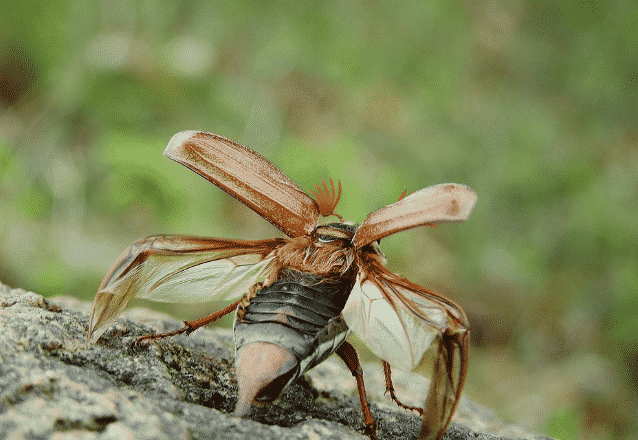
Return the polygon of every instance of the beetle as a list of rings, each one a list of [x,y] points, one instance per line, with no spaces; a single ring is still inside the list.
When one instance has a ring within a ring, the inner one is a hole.
[[[235,361],[238,384],[238,397],[234,414],[245,417],[254,401],[273,402],[287,385],[335,352],[344,360],[357,382],[367,436],[377,439],[375,423],[369,410],[358,354],[346,338],[353,331],[382,361],[386,379],[386,391],[399,406],[420,412],[422,420],[420,439],[441,439],[458,404],[467,371],[470,327],[464,311],[454,302],[387,270],[378,242],[384,237],[413,227],[466,220],[478,199],[469,187],[453,183],[430,186],[406,196],[404,191],[399,201],[372,212],[360,225],[345,221],[334,211],[341,195],[341,183],[324,182],[308,195],[278,168],[256,152],[224,137],[200,131],[183,131],[173,136],[163,154],[204,177],[258,213],[288,237],[251,241],[175,235],[151,236],[133,243],[116,260],[99,287],[90,315],[89,337],[96,341],[133,296],[168,302],[201,302],[216,299],[236,299],[225,308],[200,319],[188,322],[178,331],[140,337],[138,341],[187,334],[234,311]],[[405,405],[398,400],[392,386],[390,366],[421,372],[432,361],[431,384],[422,409]],[[340,221],[319,224],[319,217],[336,216]]]

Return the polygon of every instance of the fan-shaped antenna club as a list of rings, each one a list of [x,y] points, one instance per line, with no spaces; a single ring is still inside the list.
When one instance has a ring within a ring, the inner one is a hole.
[[[329,180],[331,186],[330,191],[326,183],[323,179],[321,181],[322,187],[315,185],[316,191],[310,191],[313,195],[318,207],[321,216],[326,216],[335,215],[343,221],[342,217],[334,212],[334,210],[340,199],[342,189],[340,180],[337,181],[338,191],[336,190],[335,185],[332,179]]]

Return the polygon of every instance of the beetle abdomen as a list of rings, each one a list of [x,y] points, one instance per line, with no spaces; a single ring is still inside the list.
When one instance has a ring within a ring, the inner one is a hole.
[[[235,324],[235,341],[236,349],[253,342],[266,342],[281,346],[295,355],[300,361],[311,355],[318,345],[317,337],[328,325],[329,321],[339,316],[352,288],[352,282],[348,278],[336,280],[323,278],[315,275],[289,270],[284,270],[280,279],[268,286],[259,290],[242,312],[241,317]]]
[[[258,291],[255,297],[251,299],[249,304],[243,316],[243,321],[249,323],[276,322],[294,329],[304,334],[313,336],[333,318],[341,312],[344,304],[334,304],[335,298],[331,298],[332,295],[325,295],[321,288],[301,284],[297,282],[285,279],[276,282]]]
[[[294,382],[297,378],[332,354],[346,339],[348,328],[340,315],[355,281],[347,277],[340,279],[332,279],[288,269],[284,269],[277,281],[255,293],[245,306],[240,305],[236,317],[234,330],[236,353],[236,366],[239,386],[238,401],[235,413],[241,416],[247,412],[253,399],[269,402],[275,399],[287,384]]]

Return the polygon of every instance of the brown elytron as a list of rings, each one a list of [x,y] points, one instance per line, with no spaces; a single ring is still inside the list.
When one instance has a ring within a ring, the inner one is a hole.
[[[367,434],[372,439],[377,439],[375,425],[366,398],[361,369],[356,351],[345,339],[353,331],[383,362],[386,379],[386,389],[397,404],[404,408],[419,411],[422,419],[420,439],[440,439],[448,426],[459,400],[467,370],[470,327],[463,311],[452,301],[387,270],[378,243],[382,237],[410,228],[466,220],[476,201],[476,195],[467,185],[443,184],[424,188],[370,214],[360,226],[345,221],[334,212],[341,195],[341,182],[317,185],[312,199],[275,166],[256,152],[218,135],[195,131],[177,133],[170,141],[164,154],[198,173],[245,204],[286,234],[288,238],[251,241],[185,236],[151,236],[133,244],[120,255],[98,289],[91,314],[89,336],[96,340],[133,296],[171,302],[201,302],[213,299],[236,299],[225,308],[201,319],[187,322],[183,328],[174,332],[143,337],[138,340],[166,337],[190,332],[236,310],[235,330],[236,364],[239,391],[235,415],[247,415],[253,401],[271,402],[289,384],[334,352],[340,356],[356,378]],[[424,367],[430,367],[431,384],[422,409],[405,405],[396,398],[390,376],[390,366],[424,373]],[[339,217],[340,222],[318,225],[319,215]]]

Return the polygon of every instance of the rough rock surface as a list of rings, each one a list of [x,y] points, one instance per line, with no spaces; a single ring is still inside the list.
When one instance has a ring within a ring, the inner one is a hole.
[[[367,439],[362,433],[362,418],[353,378],[338,358],[333,357],[316,368],[299,383],[286,390],[276,403],[251,410],[248,419],[236,419],[230,414],[236,401],[236,384],[234,374],[232,332],[212,327],[199,329],[191,335],[155,342],[138,347],[130,345],[136,336],[181,328],[181,323],[160,314],[140,309],[131,309],[94,344],[86,341],[90,303],[67,297],[45,299],[40,295],[0,284],[0,439],[248,439],[255,438],[279,440],[298,439]],[[414,439],[420,425],[418,416],[397,408],[388,397],[382,397],[384,389],[380,365],[365,366],[367,388],[380,439]],[[505,426],[490,412],[464,398],[444,439],[507,439],[520,438],[540,440],[548,437],[528,433],[515,426]],[[396,375],[395,386],[400,396],[409,402],[412,390],[414,403],[418,402],[418,387],[413,386],[414,376]]]

